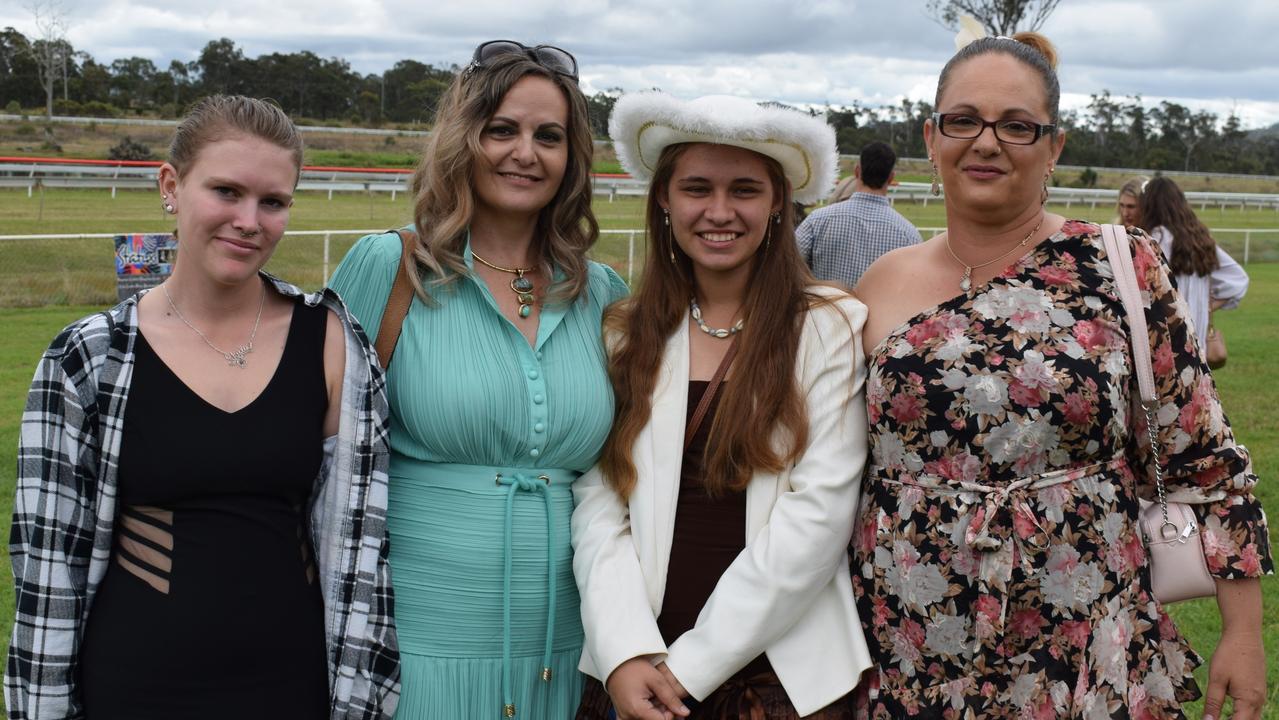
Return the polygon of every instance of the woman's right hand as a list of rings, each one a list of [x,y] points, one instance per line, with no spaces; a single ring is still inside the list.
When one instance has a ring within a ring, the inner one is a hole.
[[[621,664],[611,673],[605,685],[619,720],[673,720],[689,716],[690,711],[681,701],[679,696],[659,670],[643,657],[635,657]]]

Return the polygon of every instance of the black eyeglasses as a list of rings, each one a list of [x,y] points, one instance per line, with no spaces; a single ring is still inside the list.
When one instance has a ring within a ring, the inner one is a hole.
[[[466,69],[468,73],[487,65],[496,57],[509,54],[519,54],[527,57],[539,65],[557,74],[570,78],[575,82],[579,80],[577,63],[573,55],[561,48],[545,45],[530,47],[516,41],[504,40],[495,40],[482,43],[476,48],[471,62]]]
[[[975,139],[988,127],[992,128],[997,140],[1006,143],[1020,145],[1032,145],[1041,137],[1056,131],[1056,124],[1040,124],[1024,120],[1010,119],[995,121],[987,121],[977,116],[963,113],[932,113],[932,120],[943,136],[959,139]]]

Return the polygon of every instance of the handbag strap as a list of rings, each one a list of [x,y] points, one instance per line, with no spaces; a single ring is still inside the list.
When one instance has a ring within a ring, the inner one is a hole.
[[[1138,382],[1141,404],[1146,419],[1148,443],[1155,475],[1157,498],[1162,510],[1165,524],[1170,524],[1161,462],[1159,452],[1157,413],[1159,402],[1155,394],[1150,344],[1145,315],[1126,228],[1118,225],[1107,224],[1101,226],[1104,246],[1114,276],[1115,286],[1127,316],[1134,369]]]
[[[416,232],[395,229],[402,243],[402,251],[401,260],[379,326],[375,348],[383,370],[388,368],[402,330],[402,326],[412,302],[414,291],[409,276],[409,266],[414,264],[412,257],[413,249],[417,242]]]
[[[712,377],[698,404],[695,409],[686,429],[684,445],[684,451],[687,452],[694,436],[706,415],[723,379],[737,352],[738,346],[738,336],[734,335],[729,347]]]

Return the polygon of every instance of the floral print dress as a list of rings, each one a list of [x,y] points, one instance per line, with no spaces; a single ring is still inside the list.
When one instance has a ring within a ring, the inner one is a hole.
[[[1139,497],[1153,497],[1142,418],[1131,410],[1136,393],[1124,310],[1116,294],[1098,226],[1073,220],[994,280],[919,314],[888,335],[871,353],[867,391],[872,463],[865,476],[860,516],[851,547],[855,595],[877,666],[862,683],[861,712],[873,718],[1181,718],[1180,704],[1200,696],[1191,671],[1202,662],[1151,595],[1146,556],[1136,521]],[[1257,481],[1244,448],[1236,443],[1161,257],[1147,236],[1135,229],[1130,237],[1149,327],[1153,361],[1159,395],[1158,430],[1170,499],[1195,503],[1210,571],[1220,578],[1256,577],[1273,571],[1264,515],[1251,490]]]

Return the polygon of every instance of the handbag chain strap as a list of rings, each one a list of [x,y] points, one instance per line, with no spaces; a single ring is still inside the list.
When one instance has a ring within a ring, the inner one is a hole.
[[[1155,394],[1149,337],[1129,240],[1126,229],[1119,225],[1107,224],[1101,226],[1104,244],[1114,276],[1115,287],[1126,312],[1130,334],[1133,364],[1139,387],[1141,406],[1146,419],[1147,435],[1155,475],[1157,499],[1161,508],[1163,520],[1161,528],[1172,527],[1174,534],[1179,529],[1169,519],[1162,464],[1160,460],[1157,421],[1158,399]]]

